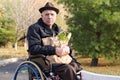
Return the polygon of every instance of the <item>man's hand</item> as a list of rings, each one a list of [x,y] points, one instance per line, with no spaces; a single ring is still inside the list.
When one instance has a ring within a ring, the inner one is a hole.
[[[62,56],[66,55],[70,53],[70,48],[67,46],[63,46],[65,47],[56,47],[56,55],[61,56]]]

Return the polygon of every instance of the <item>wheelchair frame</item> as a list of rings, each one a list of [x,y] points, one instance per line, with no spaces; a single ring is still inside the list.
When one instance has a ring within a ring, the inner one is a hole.
[[[29,80],[62,80],[62,79],[60,79],[60,77],[58,75],[54,75],[54,73],[52,71],[49,73],[49,76],[46,76],[45,74],[36,63],[30,60],[30,57],[28,58],[27,61],[25,61],[19,64],[15,72],[15,71],[13,80],[17,80],[17,76],[18,76],[20,69],[24,68],[24,67],[27,67],[28,68],[28,76],[29,76]],[[77,74],[78,76],[77,76],[79,78],[78,80],[82,80],[81,72],[80,74]],[[34,78],[33,75],[31,74],[34,73]],[[37,56],[37,57],[41,57],[41,56]],[[51,67],[53,66],[51,65]],[[33,72],[31,73],[31,71]],[[36,56],[35,56],[36,57]],[[42,56],[43,57],[43,56]]]
[[[59,76],[58,75],[54,75],[54,73],[53,73],[51,69],[48,77],[47,75],[46,77],[46,75],[36,63],[31,60],[33,58],[45,58],[45,56],[43,55],[34,55],[36,56],[29,55],[28,59],[25,61],[19,64],[14,74],[14,76],[13,80],[17,80],[17,77],[20,71],[20,69],[25,68],[23,67],[27,67],[28,68],[28,72],[29,80],[61,80]],[[50,67],[51,67],[52,70],[52,65],[50,63]],[[32,74],[33,72],[34,74],[34,79]],[[47,59],[46,60],[49,62]],[[32,73],[31,72],[32,70]],[[39,76],[38,77],[38,75],[39,75]]]

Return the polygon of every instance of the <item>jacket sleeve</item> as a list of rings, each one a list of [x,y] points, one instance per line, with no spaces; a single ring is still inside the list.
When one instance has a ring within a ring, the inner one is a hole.
[[[37,30],[40,30],[38,28],[32,25],[32,27],[31,25],[28,29],[27,35],[28,45],[28,52],[32,55],[42,54],[47,55],[54,55],[55,53],[55,47],[49,45],[45,46],[42,46],[41,40],[41,36],[37,33]]]

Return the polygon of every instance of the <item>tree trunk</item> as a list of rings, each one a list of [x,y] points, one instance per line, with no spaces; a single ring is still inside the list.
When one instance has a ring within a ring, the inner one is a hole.
[[[17,50],[17,41],[14,45],[15,50]]]
[[[97,66],[98,64],[98,58],[92,58],[91,65],[92,66]]]

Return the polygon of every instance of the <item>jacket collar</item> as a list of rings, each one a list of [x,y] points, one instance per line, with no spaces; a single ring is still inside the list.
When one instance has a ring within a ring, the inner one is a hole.
[[[54,23],[51,30],[48,25],[45,24],[43,21],[42,18],[41,18],[38,20],[38,25],[40,25],[45,30],[46,33],[51,33],[51,31],[54,31],[56,35],[62,31],[58,26],[56,23]],[[52,32],[52,33],[54,33]]]

